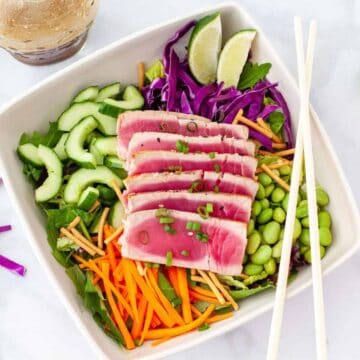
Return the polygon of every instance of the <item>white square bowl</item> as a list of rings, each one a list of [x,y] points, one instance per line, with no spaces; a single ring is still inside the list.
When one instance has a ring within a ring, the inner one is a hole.
[[[217,6],[193,13],[188,16],[150,28],[120,40],[58,72],[8,104],[0,110],[0,170],[11,200],[23,222],[27,235],[35,253],[73,319],[95,350],[99,358],[112,359],[153,359],[162,357],[198,344],[239,326],[272,307],[274,296],[272,291],[260,294],[242,302],[241,310],[235,313],[233,318],[214,325],[209,332],[195,332],[172,340],[155,348],[147,345],[130,352],[122,350],[101,331],[88,312],[83,309],[74,287],[62,268],[52,256],[46,239],[45,218],[34,202],[33,189],[22,174],[22,166],[15,152],[20,135],[23,131],[46,130],[49,121],[54,121],[77,91],[90,84],[104,84],[119,80],[123,83],[136,83],[136,65],[140,60],[149,63],[160,57],[165,41],[179,28],[188,21],[219,10],[222,15],[223,31],[225,39],[241,28],[255,28],[259,31],[252,50],[254,61],[273,63],[269,79],[278,81],[280,89],[285,95],[291,111],[295,128],[299,105],[297,88],[294,80],[276,54],[262,31],[247,13],[235,3],[225,3]],[[340,164],[316,114],[312,110],[312,125],[316,172],[319,181],[330,195],[331,202],[329,208],[333,218],[333,229],[334,241],[322,263],[325,272],[332,270],[343,262],[355,252],[358,247],[360,239],[360,221],[358,212],[348,185],[344,177]],[[310,267],[300,272],[295,281],[289,287],[287,295],[291,296],[311,285],[311,276]]]

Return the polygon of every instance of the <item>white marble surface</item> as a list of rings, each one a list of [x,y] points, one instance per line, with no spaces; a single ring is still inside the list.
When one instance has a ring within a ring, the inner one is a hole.
[[[319,23],[319,34],[316,54],[312,100],[338,153],[358,204],[360,199],[360,193],[357,180],[360,176],[359,161],[354,155],[360,153],[360,122],[358,118],[360,113],[360,0],[305,0],[299,1],[271,0],[243,0],[242,4],[249,10],[262,26],[291,71],[295,73],[295,58],[292,25],[292,16],[300,13],[305,19],[316,18]],[[72,322],[34,256],[4,190],[0,186],[0,224],[11,223],[15,230],[0,237],[0,252],[27,265],[28,275],[22,279],[0,269],[0,360],[29,360],[96,359],[87,343]],[[205,0],[159,1],[131,1],[107,0],[102,2],[98,17],[85,48],[73,58],[56,65],[36,68],[23,65],[17,62],[4,52],[0,50],[0,104],[70,63],[119,38],[124,35],[167,19],[174,15],[185,14],[197,7],[202,7],[218,1]],[[358,323],[360,319],[360,254],[356,255],[326,278],[324,283],[328,333],[329,359],[360,359]],[[271,316],[267,313],[248,324],[215,340],[169,358],[179,360],[184,358],[197,359],[205,356],[210,359],[264,359]],[[309,289],[287,303],[281,347],[281,359],[315,359],[312,303],[311,290]]]

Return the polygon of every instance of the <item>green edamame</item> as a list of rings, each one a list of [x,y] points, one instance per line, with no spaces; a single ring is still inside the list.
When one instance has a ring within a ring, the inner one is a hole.
[[[260,213],[262,209],[262,207],[260,201],[257,201],[255,200],[252,205],[252,211],[251,215],[254,217],[258,216]]]
[[[252,219],[250,219],[248,223],[247,230],[247,232],[248,236],[252,234],[255,228],[255,221]]]
[[[268,275],[274,275],[276,273],[277,267],[276,261],[272,258],[265,264],[264,263],[264,268]]]
[[[261,244],[262,238],[259,232],[258,231],[254,231],[248,238],[248,240],[246,250],[247,254],[251,255],[255,253]]]
[[[316,194],[317,204],[322,207],[327,205],[329,202],[329,197],[327,193],[321,188],[317,188],[316,190]]]
[[[259,200],[263,200],[261,199],[265,198],[265,191],[264,186],[260,183],[261,184],[257,184],[259,185],[258,190],[256,195],[256,199]]]
[[[264,209],[268,208],[270,207],[270,203],[268,199],[266,198],[262,199],[260,202],[263,210]]]
[[[265,242],[266,243],[271,245],[276,243],[279,239],[280,231],[281,229],[280,224],[275,221],[270,221],[272,222],[267,223],[263,231],[263,238]]]
[[[286,213],[285,212],[281,207],[278,207],[274,209],[273,214],[273,220],[281,224],[285,221],[286,217]]]
[[[272,202],[278,203],[282,201],[284,198],[286,194],[284,190],[282,188],[278,187],[276,187],[273,191],[271,195],[271,198]]]
[[[261,245],[256,251],[253,255],[250,256],[251,262],[254,264],[259,265],[263,265],[269,261],[271,257],[272,253],[272,248],[268,245]]]
[[[281,204],[284,210],[287,211],[288,204],[289,200],[289,193],[286,193],[286,194]],[[298,205],[301,200],[301,197],[299,193],[298,195],[297,202]]]
[[[309,263],[310,265],[311,261],[311,249],[308,249],[304,254],[305,261]],[[325,247],[321,246],[320,247],[320,258],[322,259],[325,255],[326,251]]]
[[[300,254],[304,255],[309,249],[309,247],[307,246],[300,246]]]
[[[309,228],[309,219],[310,218],[306,217],[301,219],[301,223],[303,227]]]
[[[262,233],[265,227],[265,224],[261,225],[259,225],[258,228],[258,230]]]
[[[244,273],[247,275],[251,276],[260,274],[263,270],[263,266],[262,265],[252,264],[254,263],[249,263],[245,265],[244,269]]]
[[[310,233],[309,229],[303,229],[302,231],[299,239],[302,244],[306,246],[309,246],[310,244]]]
[[[294,227],[293,240],[295,240],[299,238],[301,234],[302,230],[302,227],[300,221],[296,218],[295,220]]]
[[[271,184],[265,187],[265,196],[268,198],[271,194],[272,192],[275,188],[275,184]]]
[[[327,227],[320,227],[319,230],[319,235],[320,243],[323,247],[324,246],[328,247],[327,246],[331,245],[332,241],[332,235],[330,229]]]
[[[267,209],[262,210],[257,218],[257,222],[260,224],[264,224],[271,220],[273,214],[273,210],[271,208],[267,208]]]
[[[330,228],[331,226],[332,221],[331,216],[329,212],[324,210],[325,211],[320,211],[318,215],[318,223],[319,227],[325,227]]]
[[[279,259],[281,257],[282,245],[283,240],[282,239],[276,243],[272,248],[272,257],[276,259]]]
[[[299,205],[296,210],[296,216],[299,220],[300,219],[304,218],[308,216],[308,208],[307,204],[305,205]]]
[[[280,167],[279,170],[280,175],[283,176],[290,175],[291,173],[291,167],[287,165],[283,165],[285,166]]]
[[[261,184],[265,187],[271,184],[272,182],[272,178],[267,174],[263,172],[258,175],[258,180],[260,183]]]

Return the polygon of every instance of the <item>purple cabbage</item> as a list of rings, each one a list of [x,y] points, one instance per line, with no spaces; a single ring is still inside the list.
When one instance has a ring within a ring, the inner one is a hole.
[[[26,272],[26,268],[24,266],[17,263],[1,255],[0,256],[0,266],[18,275],[23,276],[24,276]]]
[[[4,226],[0,226],[0,233],[10,231],[12,229],[11,225],[2,225]]]

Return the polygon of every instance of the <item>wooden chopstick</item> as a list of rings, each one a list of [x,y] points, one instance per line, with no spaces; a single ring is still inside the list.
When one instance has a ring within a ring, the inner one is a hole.
[[[304,63],[304,55],[301,22],[300,18],[295,18],[295,31],[299,77],[301,101],[300,113],[292,172],[286,221],[285,225],[281,259],[280,263],[274,307],[269,339],[267,356],[267,360],[277,360],[278,354],[284,306],[285,301],[293,234],[295,219],[297,197],[300,183],[303,152],[305,150],[307,182],[307,189],[311,192],[309,204],[309,219],[312,219],[311,230],[311,246],[314,301],[315,313],[315,322],[317,345],[317,359],[327,359],[326,337],[322,288],[322,279],[320,259],[320,252],[318,238],[317,220],[316,197],[314,199],[315,189],[314,172],[309,121],[309,94],[311,82],[312,68],[315,41],[316,27],[315,23],[311,21],[308,43],[306,63],[306,71]],[[308,182],[310,176],[313,180]]]

